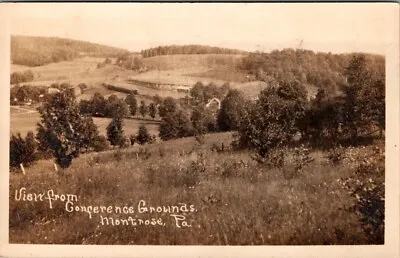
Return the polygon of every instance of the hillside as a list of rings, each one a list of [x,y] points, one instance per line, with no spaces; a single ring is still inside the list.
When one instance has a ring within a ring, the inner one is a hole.
[[[345,70],[353,56],[359,53],[339,54],[324,53],[320,52],[316,53],[310,50],[296,49],[285,49],[280,51],[276,50],[269,53],[251,53],[243,59],[240,68],[244,71],[249,73],[259,80],[268,81],[272,78],[279,80],[299,80],[301,83],[311,85],[317,88],[322,88],[333,91],[339,90],[346,80],[344,74]],[[365,54],[369,71],[376,76],[385,77],[385,60],[384,56],[368,54]]]
[[[253,160],[247,152],[227,150],[215,151],[223,143],[228,147],[232,139],[231,133],[207,134],[204,144],[199,145],[194,138],[187,138],[96,153],[83,154],[73,161],[73,165],[62,174],[54,172],[53,160],[42,160],[27,169],[25,176],[20,173],[10,173],[10,243],[49,244],[93,244],[178,245],[273,245],[378,244],[377,240],[371,240],[374,236],[365,234],[359,215],[353,211],[356,200],[344,183],[356,177],[355,166],[367,156],[373,158],[373,146],[355,148],[348,151],[350,158],[337,167],[326,158],[328,153],[316,150],[311,154],[315,159],[302,174],[290,179],[287,174],[294,162],[290,158],[284,168],[269,169]],[[13,195],[23,187],[29,193],[41,193],[53,188],[55,193],[76,195],[77,201],[67,206],[76,210],[68,211],[64,201],[54,201],[50,210],[48,200],[35,202],[19,201]],[[130,207],[131,213],[94,211],[97,206]],[[139,212],[141,199],[150,207],[167,206],[166,211]],[[153,218],[160,219],[165,224],[157,225],[139,224],[139,220],[147,220]],[[168,211],[168,206],[187,205],[188,211]],[[130,215],[138,224],[123,224]],[[375,182],[383,174],[375,172],[371,176]],[[182,220],[176,221],[173,215],[181,215]],[[188,207],[195,207],[191,213]],[[183,222],[187,222],[189,226],[183,226]],[[292,151],[287,157],[294,156]]]
[[[12,64],[30,66],[40,66],[46,64],[69,60],[79,57],[85,56],[106,57],[115,57],[128,51],[123,49],[102,45],[83,41],[53,37],[18,36],[11,36],[11,60]]]

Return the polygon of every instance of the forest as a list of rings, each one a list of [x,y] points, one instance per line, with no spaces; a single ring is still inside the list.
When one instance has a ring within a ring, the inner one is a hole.
[[[154,56],[165,55],[189,54],[246,54],[249,52],[235,49],[208,46],[204,45],[169,45],[167,46],[160,46],[153,48],[145,49],[141,51],[142,56],[145,58]]]

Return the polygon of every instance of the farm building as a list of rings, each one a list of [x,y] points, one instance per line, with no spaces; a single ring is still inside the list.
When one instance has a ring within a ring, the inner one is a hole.
[[[61,91],[59,89],[51,87],[48,87],[47,89],[47,93],[49,94],[53,94],[58,93]]]
[[[174,88],[179,92],[182,92],[189,93],[191,88],[190,86],[186,86],[180,85]]]

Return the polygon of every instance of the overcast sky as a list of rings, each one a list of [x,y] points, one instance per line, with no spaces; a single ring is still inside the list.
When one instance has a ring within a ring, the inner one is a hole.
[[[335,53],[359,51],[383,54],[391,33],[387,26],[392,22],[393,4],[255,4],[169,4],[165,3],[133,4],[113,4],[109,3],[99,4],[39,4],[14,4],[8,12],[10,33],[16,35],[55,36],[89,41],[123,48],[133,51],[160,45],[181,44],[202,44],[248,50],[270,51],[274,49],[291,48],[301,48]]]

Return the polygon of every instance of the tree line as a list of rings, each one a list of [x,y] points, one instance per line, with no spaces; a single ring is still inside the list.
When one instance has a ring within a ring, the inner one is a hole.
[[[204,45],[169,45],[167,46],[160,46],[153,48],[145,49],[140,52],[144,58],[155,56],[164,55],[169,55],[192,54],[245,54],[248,52],[235,49],[208,46]]]
[[[19,72],[13,72],[10,76],[10,83],[11,85],[16,84],[33,81],[34,77],[34,75],[32,71],[30,70],[25,70],[27,71]]]
[[[251,53],[247,56],[243,58],[240,68],[254,75],[256,79],[268,82],[272,80],[297,80],[306,85],[312,85],[318,88],[322,88],[329,92],[335,93],[342,90],[346,83],[346,77],[345,75],[346,69],[352,59],[352,54],[344,54],[316,53],[310,50],[296,49],[285,49],[280,51],[276,50],[269,53]],[[365,58],[367,69],[374,73],[370,76],[385,77],[385,60],[383,56],[368,54],[363,54]]]

